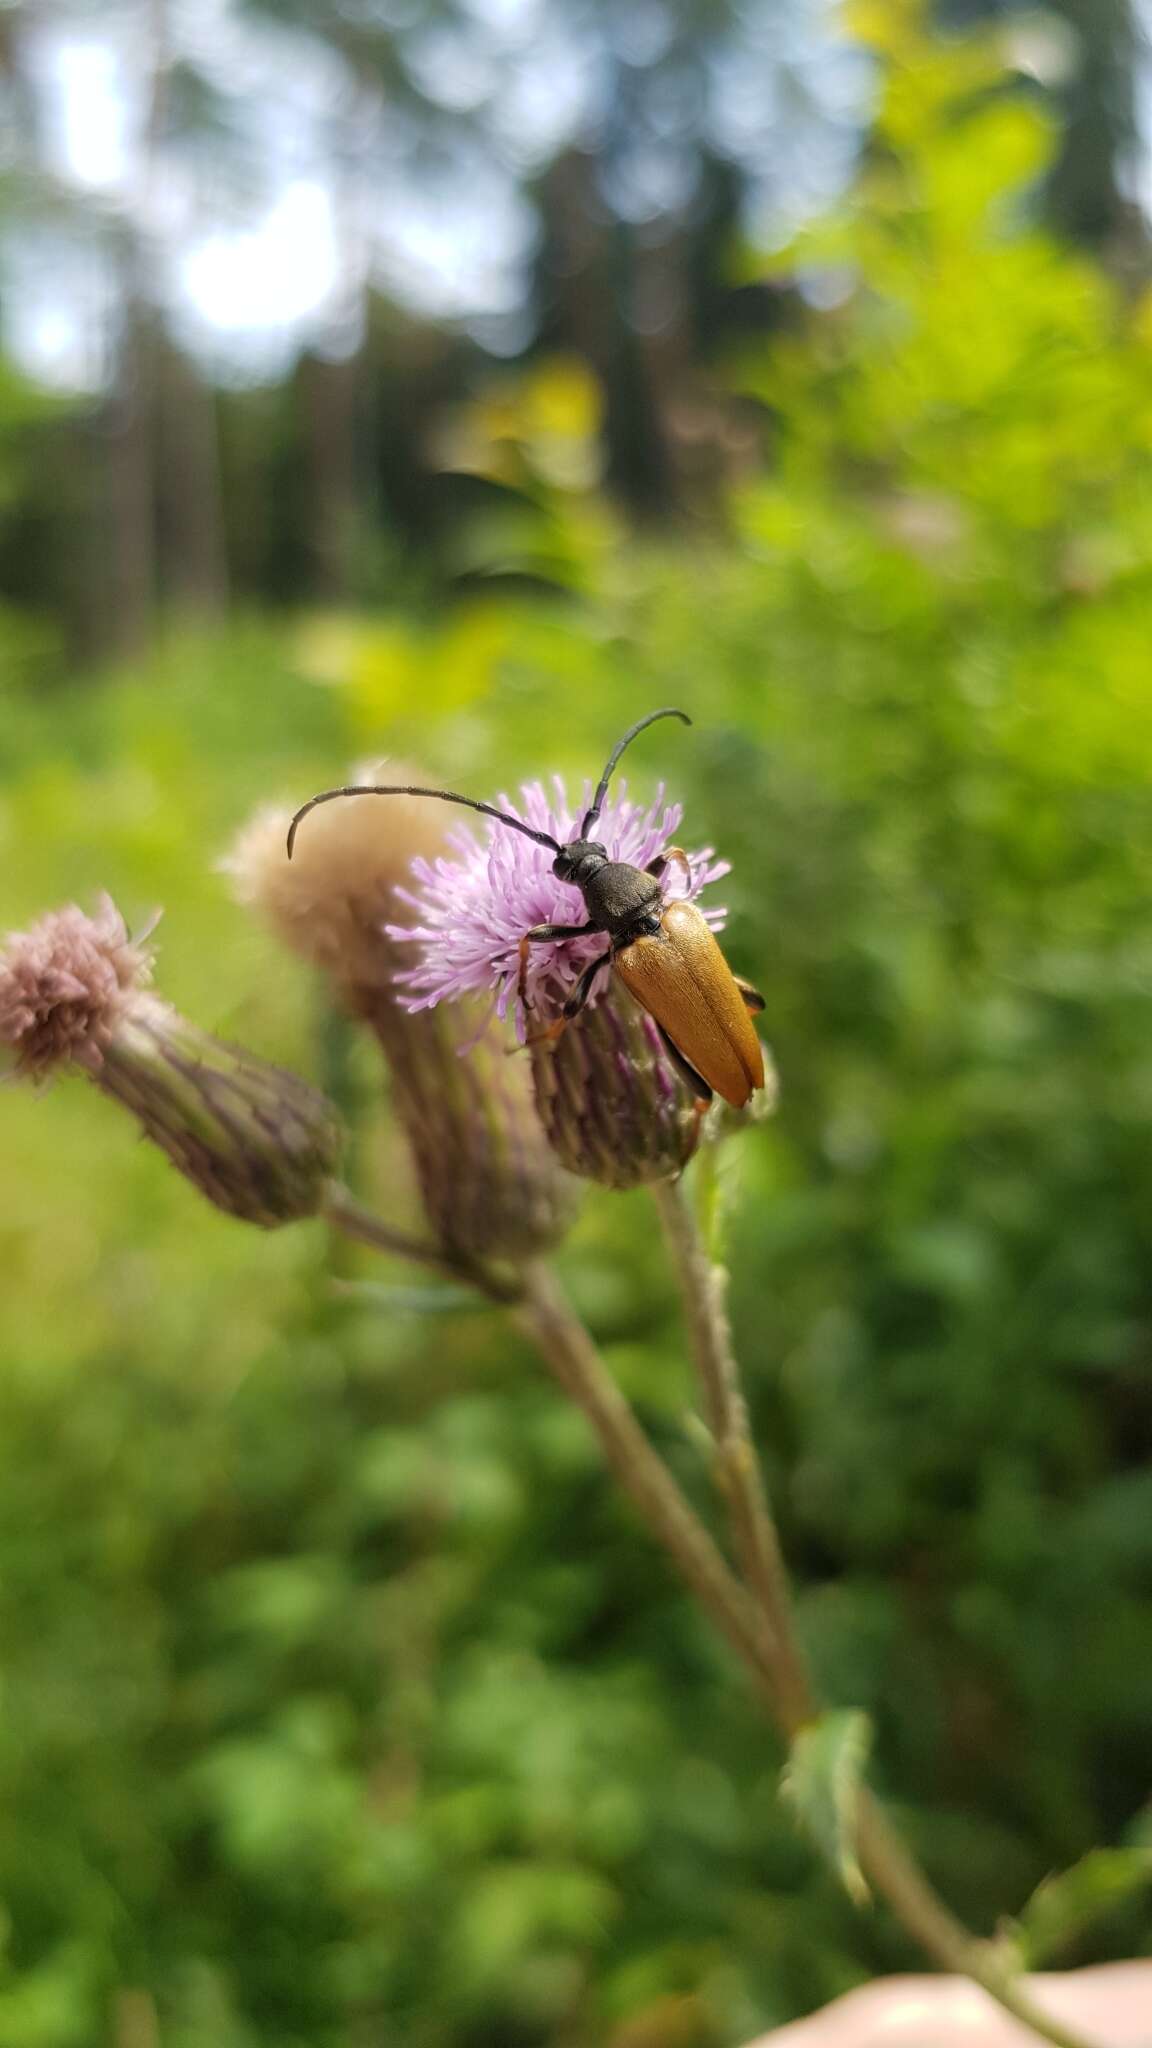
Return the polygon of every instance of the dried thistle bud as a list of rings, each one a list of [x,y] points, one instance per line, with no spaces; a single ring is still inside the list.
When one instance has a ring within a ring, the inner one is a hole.
[[[417,941],[419,955],[399,978],[406,1002],[416,1011],[487,991],[501,1017],[514,1018],[521,1041],[553,1022],[585,969],[608,950],[604,932],[532,944],[526,962],[523,1004],[520,994],[520,942],[525,932],[539,923],[582,924],[587,915],[579,889],[554,875],[552,852],[518,832],[494,823],[483,846],[467,825],[451,829],[453,858],[413,862],[414,886],[397,892],[416,918],[410,927],[388,926],[394,942]],[[536,1105],[553,1148],[569,1170],[615,1189],[674,1176],[686,1166],[700,1137],[700,1117],[693,1097],[668,1055],[653,1020],[620,988],[606,959],[586,1006],[555,1042],[530,1048]],[[662,787],[647,808],[628,800],[624,783],[603,806],[596,831],[610,858],[643,869],[667,848],[681,820],[681,806],[666,803]],[[587,784],[581,804],[572,807],[558,779],[550,798],[540,783],[525,785],[519,810],[501,795],[500,809],[563,844],[574,837],[593,793]],[[665,883],[665,901],[695,900],[702,889],[729,871],[706,847],[673,866]],[[723,926],[723,908],[700,906],[712,929]]]
[[[145,946],[130,939],[123,920],[109,896],[101,895],[95,915],[90,916],[73,904],[47,914],[27,932],[9,934],[0,961],[0,1044],[8,1048],[11,1065],[17,1076],[39,1082],[70,1061],[94,1074],[100,1071],[107,1046],[151,979],[151,956]]]
[[[26,932],[10,934],[0,955],[0,1038],[16,1075],[40,1082],[72,1065],[136,1117],[145,1133],[216,1207],[247,1221],[269,1228],[318,1213],[341,1150],[338,1119],[331,1105],[298,1077],[202,1032],[151,991],[151,952],[139,941],[132,941],[114,904],[105,895],[93,917],[73,905],[49,914]]]
[[[490,1005],[475,1002],[416,1013],[398,1001],[399,979],[412,958],[412,948],[394,935],[414,854],[432,863],[444,853],[445,823],[438,806],[419,799],[354,797],[316,810],[299,833],[291,864],[284,854],[288,812],[266,809],[253,820],[228,861],[239,897],[262,915],[286,944],[329,976],[340,1004],[374,1031],[392,1075],[395,1110],[411,1151],[427,1218],[445,1251],[472,1256],[523,1257],[558,1242],[572,1219],[575,1192],[551,1154],[534,1105],[527,1063],[508,1059],[505,1034],[492,1019]],[[421,780],[415,771],[388,763],[388,779]]]

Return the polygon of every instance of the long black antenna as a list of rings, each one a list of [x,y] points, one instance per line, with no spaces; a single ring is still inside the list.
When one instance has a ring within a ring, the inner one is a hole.
[[[669,706],[650,713],[633,725],[623,736],[612,751],[598,786],[591,806],[584,818],[579,837],[586,840],[598,819],[606,797],[611,776],[622,754],[639,733],[658,720],[668,717],[676,717],[687,725],[691,725],[692,719],[681,710]]]
[[[488,803],[444,790],[413,786],[352,785],[328,790],[313,797],[296,812],[290,823],[287,838],[287,856],[291,859],[299,826],[306,815],[320,805],[338,798],[361,795],[387,795],[400,794],[432,798],[469,807],[510,827],[557,853],[561,851],[560,843],[551,835],[531,827]]]

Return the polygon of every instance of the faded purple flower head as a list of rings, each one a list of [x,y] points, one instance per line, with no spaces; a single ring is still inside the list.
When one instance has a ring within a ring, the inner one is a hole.
[[[17,1077],[36,1081],[67,1065],[77,1066],[100,1091],[131,1112],[149,1139],[221,1210],[267,1228],[319,1213],[340,1155],[341,1131],[333,1105],[298,1077],[200,1030],[151,990],[151,953],[142,942],[129,939],[124,920],[108,895],[101,896],[95,916],[70,905],[48,914],[25,932],[11,933],[0,953],[0,1055],[7,1048]]]
[[[69,1060],[94,1073],[102,1067],[105,1050],[137,992],[151,980],[151,954],[141,943],[130,940],[123,918],[108,895],[101,896],[95,916],[72,904],[44,916],[27,931],[10,933],[0,954],[0,1047],[9,1048],[19,1076],[38,1081]]]
[[[419,944],[419,961],[397,977],[405,1007],[415,1011],[469,994],[495,992],[498,1015],[516,1014],[517,1035],[523,1040],[527,1027],[517,1002],[520,940],[528,929],[543,922],[579,923],[587,916],[579,889],[552,874],[553,852],[510,828],[493,821],[484,846],[463,823],[446,835],[454,855],[412,861],[415,889],[396,888],[395,895],[416,913],[416,923],[385,926],[388,937]],[[605,804],[594,834],[611,858],[643,868],[671,844],[682,817],[682,806],[666,802],[663,784],[647,807],[628,799],[625,781]],[[531,945],[526,987],[532,1012],[554,1013],[571,991],[584,967],[607,947],[604,934]],[[501,794],[499,807],[564,843],[574,838],[594,792],[587,782],[579,807],[571,807],[562,778],[554,777],[551,798],[539,781],[523,785],[519,808]],[[730,871],[708,846],[689,855],[689,874],[676,862],[667,871],[664,888],[666,900],[694,900],[704,887]],[[723,928],[725,908],[700,906],[712,929]],[[597,979],[590,1001],[594,1006],[609,985],[607,969]]]

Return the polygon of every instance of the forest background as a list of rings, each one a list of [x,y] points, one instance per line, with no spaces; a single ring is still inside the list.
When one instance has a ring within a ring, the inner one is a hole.
[[[617,731],[654,704],[683,703],[695,729],[657,728],[629,779],[684,798],[687,836],[730,857],[730,957],[763,988],[782,1092],[775,1119],[740,1138],[732,1309],[813,1660],[827,1697],[873,1717],[876,1776],[946,1898],[984,1932],[1095,1843],[1147,1845],[1152,1661],[1152,268],[1148,50],[1129,0],[831,8],[812,0],[105,0],[0,9],[0,908],[6,928],[107,887],[136,924],[159,905],[162,987],[200,1022],[311,1073],[342,1103],[366,1190],[390,1160],[387,1100],[373,1059],[232,901],[219,863],[254,806],[301,799],[363,757],[394,751],[474,794],[598,766]],[[845,1899],[778,1803],[779,1756],[744,1689],[604,1481],[591,1444],[497,1316],[364,1289],[372,1273],[307,1224],[262,1238],[212,1211],[81,1085],[3,1094],[0,1353],[0,2048],[726,2048],[912,1956],[895,1929]],[[591,1193],[563,1259],[567,1278],[631,1399],[702,1500],[688,1373],[644,1196]],[[1070,1938],[1062,1962],[1152,1951],[1152,1913],[1138,1891]]]

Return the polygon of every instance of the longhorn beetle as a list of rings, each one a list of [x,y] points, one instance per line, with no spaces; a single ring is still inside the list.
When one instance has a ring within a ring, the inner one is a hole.
[[[416,795],[467,806],[531,838],[554,853],[553,874],[580,890],[588,915],[584,924],[543,923],[526,932],[520,942],[520,996],[527,1014],[525,978],[529,946],[602,932],[609,941],[606,951],[587,965],[555,1021],[527,1039],[530,1044],[556,1039],[585,1006],[601,968],[609,961],[630,993],[654,1019],[669,1057],[702,1109],[717,1092],[734,1107],[743,1107],[764,1081],[763,1053],[748,1012],[763,1010],[763,997],[733,974],[702,913],[687,900],[664,901],[662,880],[673,861],[688,869],[688,857],[680,847],[670,847],[644,869],[610,859],[606,847],[593,837],[616,764],[632,739],[657,720],[673,716],[690,725],[688,714],[671,707],[651,712],[628,729],[612,751],[576,837],[564,843],[485,802],[450,791],[410,786],[356,785],[324,791],[304,804],[291,820],[286,848],[290,859],[301,820],[317,805],[352,794]]]

